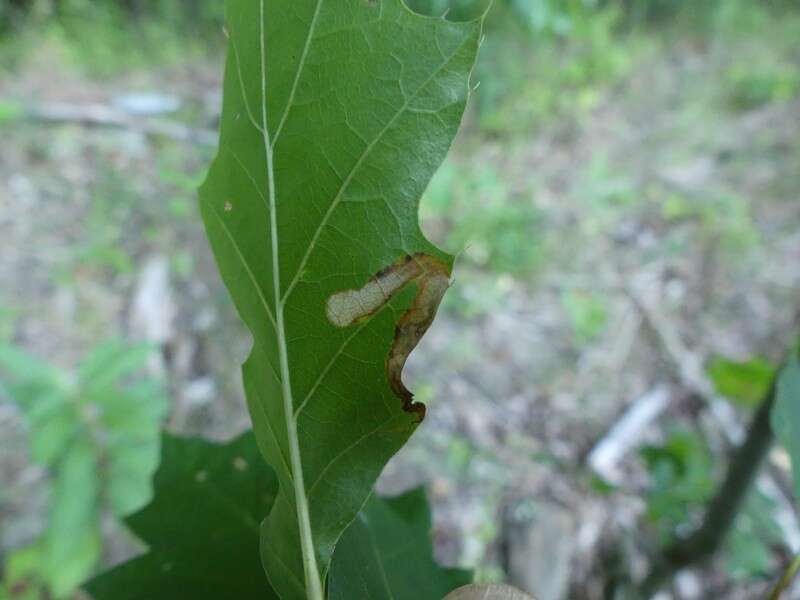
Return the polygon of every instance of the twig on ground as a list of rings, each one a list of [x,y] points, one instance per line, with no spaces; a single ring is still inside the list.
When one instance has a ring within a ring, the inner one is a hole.
[[[26,108],[21,115],[24,120],[36,122],[77,124],[89,127],[108,127],[135,131],[151,137],[163,137],[182,142],[214,147],[217,143],[217,134],[213,131],[193,128],[183,124],[168,120],[136,117],[125,112],[105,105],[98,104],[76,105],[53,103]]]
[[[628,286],[626,292],[631,301],[644,318],[645,322],[660,340],[668,356],[675,367],[680,382],[686,389],[707,401],[709,408],[722,427],[723,432],[728,442],[733,445],[741,443],[745,432],[736,420],[734,412],[729,402],[717,394],[713,385],[705,374],[703,357],[698,353],[691,350],[683,343],[674,325],[645,296],[640,290],[633,286]]]
[[[618,469],[619,463],[632,448],[639,444],[648,427],[662,414],[669,404],[671,393],[669,386],[661,384],[655,387],[632,402],[620,418],[607,433],[593,448],[588,455],[587,463],[594,472],[606,481],[613,483],[620,483],[621,475]]]

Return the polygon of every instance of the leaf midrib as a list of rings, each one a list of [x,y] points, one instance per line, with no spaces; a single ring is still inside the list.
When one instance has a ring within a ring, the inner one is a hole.
[[[271,141],[267,121],[266,67],[266,42],[264,16],[264,0],[260,0],[259,6],[260,28],[262,125],[261,129],[267,169],[268,198],[272,255],[272,271],[277,340],[279,353],[284,414],[290,451],[292,479],[301,545],[305,583],[309,600],[323,600],[323,593],[313,540],[308,505],[303,478],[302,466],[296,420],[293,414],[293,404],[284,318],[284,303],[280,296],[280,267],[273,151],[275,140]],[[322,0],[318,0],[290,95],[276,134],[276,140],[280,133],[291,105],[306,59]]]

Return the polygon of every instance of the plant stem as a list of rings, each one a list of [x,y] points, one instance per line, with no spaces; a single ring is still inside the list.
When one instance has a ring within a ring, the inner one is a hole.
[[[800,569],[800,554],[791,563],[769,595],[768,600],[779,600],[781,595],[789,586]]]
[[[770,424],[770,415],[775,397],[775,381],[759,406],[749,426],[745,440],[734,452],[729,464],[725,479],[708,506],[703,520],[699,527],[688,537],[674,540],[663,552],[640,588],[640,595],[644,598],[650,598],[681,569],[703,562],[715,554],[735,522],[758,471],[773,442],[773,434]]]

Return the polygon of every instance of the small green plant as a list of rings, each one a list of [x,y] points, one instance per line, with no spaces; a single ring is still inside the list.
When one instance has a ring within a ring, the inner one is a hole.
[[[701,507],[714,491],[714,463],[710,452],[703,438],[696,433],[685,430],[677,430],[670,434],[663,444],[645,447],[641,452],[650,479],[647,496],[647,519],[656,526],[659,538],[664,542],[674,535],[677,529],[692,522],[694,516],[691,511]]]
[[[715,462],[704,438],[698,433],[678,428],[670,434],[663,444],[647,447],[641,451],[650,479],[647,494],[647,519],[655,527],[659,539],[664,543],[695,526],[701,508],[706,505],[717,487]],[[786,542],[781,529],[771,516],[774,512],[774,502],[757,491],[749,494],[722,549],[722,557],[730,575],[735,578],[763,576],[769,573],[774,561],[773,547],[785,546]]]
[[[157,382],[149,379],[132,379],[152,350],[146,346],[129,346],[119,341],[111,341],[96,348],[74,372],[60,370],[9,345],[0,345],[0,400],[13,402],[19,407],[27,423],[31,460],[47,468],[51,478],[49,511],[46,528],[39,539],[10,556],[2,585],[11,598],[67,598],[92,571],[100,558],[102,549],[101,518],[106,510],[120,518],[143,506],[151,497],[151,477],[158,464],[160,427],[168,405],[164,391]]]

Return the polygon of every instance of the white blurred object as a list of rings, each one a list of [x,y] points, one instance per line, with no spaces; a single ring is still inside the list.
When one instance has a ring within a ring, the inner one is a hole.
[[[670,387],[661,383],[646,394],[635,400],[611,429],[594,447],[589,454],[587,460],[589,467],[606,482],[617,484],[622,482],[623,474],[619,467],[620,462],[630,450],[640,444],[649,426],[662,414],[669,404],[671,394]]]
[[[187,404],[193,407],[198,407],[205,406],[212,402],[215,398],[217,393],[216,385],[214,379],[209,376],[203,376],[188,382],[185,386],[182,392],[183,398]]]
[[[177,111],[181,105],[181,100],[176,96],[162,94],[155,92],[143,92],[141,93],[129,93],[116,96],[112,99],[112,106],[131,115],[142,116],[152,116],[166,114]]]
[[[129,330],[132,338],[149,342],[160,347],[167,345],[175,336],[174,323],[177,311],[170,283],[170,268],[168,258],[159,255],[149,258],[140,272],[136,289],[134,293],[129,316]],[[166,372],[162,355],[154,352],[148,366],[153,374],[161,376]]]
[[[487,583],[482,584],[471,584],[457,589],[446,596],[443,600],[536,600],[523,592],[505,584]]]
[[[689,570],[685,570],[678,573],[675,578],[675,585],[681,599],[684,600],[697,600],[701,598],[703,593],[703,586],[701,581],[696,572]]]

